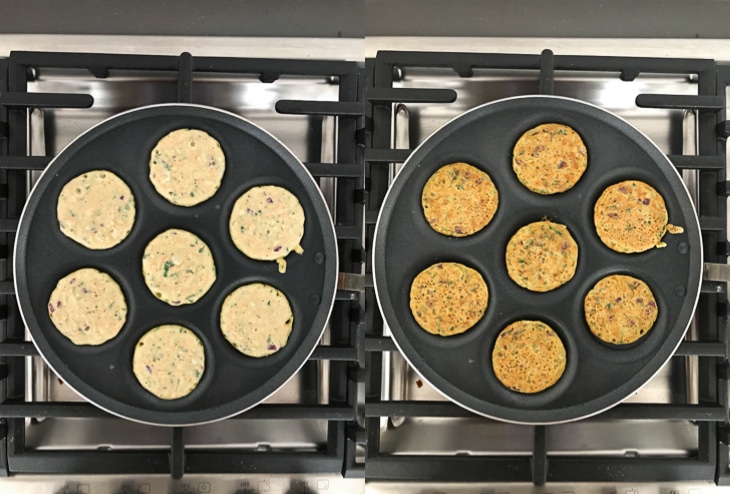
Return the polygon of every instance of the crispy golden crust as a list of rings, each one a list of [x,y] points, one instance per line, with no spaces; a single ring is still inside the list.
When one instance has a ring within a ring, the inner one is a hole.
[[[592,333],[604,342],[620,345],[633,343],[641,338],[651,330],[658,315],[658,307],[652,291],[645,282],[637,278],[624,275],[611,275],[602,279],[589,291],[584,300],[584,308],[586,320]]]
[[[431,176],[424,187],[421,200],[424,216],[434,230],[445,235],[460,237],[471,235],[483,229],[492,219],[498,207],[498,191],[488,174],[471,165],[464,163],[453,163],[442,167]]]
[[[548,123],[536,127],[525,132],[516,143],[513,152],[513,169],[521,183],[530,190],[536,193],[546,195],[564,192],[572,188],[580,179],[587,167],[588,161],[586,148],[580,136],[569,126],[560,124]]]
[[[598,236],[605,245],[615,251],[625,253],[643,252],[655,247],[661,246],[661,240],[667,230],[668,214],[663,197],[652,186],[637,180],[628,180],[613,185],[604,190],[594,207],[594,222]]]
[[[522,393],[530,394],[542,391],[556,384],[565,371],[567,358],[565,348],[560,338],[552,328],[540,321],[521,320],[509,325],[498,336],[492,352],[492,366],[498,380],[508,389]]]
[[[429,333],[444,336],[450,336],[462,333],[474,326],[482,317],[488,305],[488,289],[485,281],[477,271],[462,264],[451,262],[434,264],[417,275],[413,281],[410,292],[410,309],[419,326]]]
[[[529,290],[539,292],[546,292],[554,289],[564,284],[573,278],[577,266],[578,252],[578,246],[565,226],[547,221],[541,221],[529,224],[519,229],[507,244],[505,259],[509,276],[518,285]]]

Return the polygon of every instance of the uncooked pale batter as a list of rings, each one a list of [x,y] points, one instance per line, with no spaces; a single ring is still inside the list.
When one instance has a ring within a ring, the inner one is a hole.
[[[280,291],[274,287],[263,283],[254,283],[239,287],[227,296],[222,306],[220,320],[222,333],[228,342],[240,352],[251,357],[265,357],[275,353],[285,346],[292,331],[293,323],[293,314],[286,296]]]
[[[127,307],[125,298],[118,284],[107,274],[92,268],[84,268],[73,272],[59,280],[49,299],[47,308],[50,319],[58,330],[76,345],[99,345],[113,338],[121,331],[127,316]]]
[[[210,249],[199,237],[187,231],[176,229],[170,229],[160,234],[149,243],[145,249],[142,260],[142,267],[145,283],[154,296],[171,305],[175,306],[194,303],[205,295],[216,280],[216,268]]]
[[[112,172],[105,170],[94,170],[82,174],[69,181],[61,190],[57,204],[57,217],[62,233],[87,248],[97,250],[108,249],[121,243],[129,234],[135,222],[135,199],[130,189],[125,182]]]
[[[161,399],[170,400],[178,399],[188,395],[196,388],[204,372],[205,366],[205,354],[203,345],[199,338],[190,329],[174,324],[168,324],[153,328],[143,335],[135,346],[133,358],[133,372],[139,383],[149,392]]]
[[[238,249],[250,258],[258,260],[275,260],[279,265],[279,270],[282,274],[286,269],[285,257],[292,251],[301,254],[303,250],[300,243],[304,233],[304,211],[298,199],[290,191],[278,186],[269,185],[254,187],[245,192],[234,204],[229,222],[229,229],[232,240]]]
[[[179,129],[168,134],[159,141],[151,152],[149,163],[149,177],[156,191],[167,200],[175,205],[191,207],[210,199],[220,187],[225,170],[225,157],[219,142],[204,131],[193,129]]]

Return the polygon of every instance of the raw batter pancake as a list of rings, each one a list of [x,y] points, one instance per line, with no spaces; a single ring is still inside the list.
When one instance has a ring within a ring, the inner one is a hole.
[[[454,163],[442,167],[429,178],[422,192],[421,203],[426,220],[434,230],[445,235],[460,237],[471,235],[483,229],[492,219],[498,207],[498,192],[489,175],[474,166],[464,163]]]
[[[275,260],[279,265],[279,272],[284,273],[286,269],[285,257],[292,251],[301,254],[303,250],[300,243],[304,233],[305,218],[303,209],[295,195],[281,187],[269,185],[254,187],[245,192],[234,204],[229,222],[229,229],[232,240],[237,248],[247,256],[257,260]]]
[[[202,342],[192,331],[182,326],[171,324],[157,326],[144,334],[136,344],[133,357],[133,372],[138,381],[147,391],[161,399],[170,400],[178,399],[188,395],[196,388],[204,372],[205,366],[205,354]]]
[[[127,316],[127,307],[125,298],[118,284],[107,274],[92,268],[84,268],[73,272],[62,278],[51,293],[48,304],[48,314],[55,328],[76,345],[99,345],[113,338],[121,331]]]
[[[566,226],[548,221],[541,221],[526,225],[518,230],[508,243],[505,256],[508,273],[511,279],[520,286],[529,290],[537,292],[546,292],[554,289],[566,283],[573,278],[577,266],[578,254],[578,247]]]
[[[514,391],[527,394],[537,393],[549,388],[559,381],[566,368],[566,350],[560,338],[551,327],[540,321],[521,320],[509,325],[497,337],[492,354],[492,366],[498,380],[507,388]]]
[[[548,123],[536,127],[525,132],[516,143],[513,152],[513,169],[521,183],[530,190],[536,193],[546,195],[564,192],[574,187],[586,170],[588,162],[586,146],[579,135],[570,126],[553,123]]]
[[[125,182],[112,172],[105,170],[94,170],[75,177],[62,188],[57,203],[57,217],[62,233],[87,248],[97,250],[108,249],[121,243],[129,234],[134,224],[136,211],[134,196]]]
[[[446,262],[432,265],[418,274],[413,281],[410,290],[410,309],[420,327],[431,334],[445,336],[457,335],[466,331],[475,325],[483,316],[487,308],[489,295],[487,284],[477,271],[462,264],[453,262]]]
[[[156,236],[146,247],[142,259],[142,267],[145,283],[154,296],[171,305],[175,306],[194,303],[204,296],[216,280],[216,270],[213,257],[209,248],[199,237],[187,231],[176,229],[170,229]]]
[[[238,351],[251,357],[265,357],[275,353],[286,345],[293,326],[293,314],[289,303],[286,297],[282,292],[270,285],[259,283],[254,283],[239,287],[226,297],[221,310],[221,329],[224,336]]]
[[[225,156],[218,141],[202,130],[190,129],[178,129],[168,134],[160,140],[152,150],[149,163],[149,177],[154,187],[159,194],[173,204],[188,207],[204,202],[213,196],[219,188],[225,171]]]
[[[651,330],[658,316],[658,306],[651,290],[645,282],[637,278],[624,275],[611,275],[602,279],[589,291],[584,300],[584,308],[586,320],[592,333],[604,342],[620,345],[633,343],[641,338]]]
[[[598,236],[605,245],[615,251],[625,253],[632,253],[643,252],[653,248],[666,246],[660,241],[667,230],[668,214],[663,197],[652,186],[637,180],[627,180],[611,186],[604,190],[594,207],[594,222]]]

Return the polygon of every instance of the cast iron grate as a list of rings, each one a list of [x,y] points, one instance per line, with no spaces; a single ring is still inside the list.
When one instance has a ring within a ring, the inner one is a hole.
[[[6,59],[0,59],[0,475],[29,473],[48,474],[150,474],[169,473],[176,479],[187,473],[341,473],[347,477],[363,477],[365,468],[356,459],[356,446],[364,437],[356,421],[357,389],[363,382],[364,352],[362,345],[364,330],[364,306],[362,298],[356,294],[338,291],[330,321],[331,344],[317,346],[305,368],[315,366],[315,361],[330,361],[329,403],[263,404],[229,420],[242,423],[263,419],[318,419],[327,421],[327,442],[315,451],[282,450],[272,451],[253,451],[186,448],[184,428],[170,428],[170,447],[162,450],[81,451],[77,450],[34,450],[25,446],[25,419],[42,417],[109,418],[113,416],[86,402],[26,402],[24,395],[25,357],[37,355],[34,345],[24,339],[24,329],[14,297],[12,278],[12,245],[26,195],[27,171],[44,169],[53,156],[27,156],[27,111],[34,108],[90,108],[94,103],[93,96],[85,94],[29,93],[27,85],[46,69],[84,69],[98,79],[108,78],[111,70],[140,71],[161,71],[177,77],[177,102],[190,102],[195,88],[194,73],[257,75],[262,84],[271,83],[283,76],[303,76],[322,79],[338,85],[338,101],[281,100],[276,102],[277,113],[337,117],[337,153],[333,163],[304,163],[315,177],[333,177],[337,179],[335,226],[342,272],[360,273],[362,267],[363,189],[363,148],[356,143],[357,128],[362,124],[363,104],[362,68],[353,62],[209,57],[193,58],[188,52],[178,56],[120,55],[110,54],[14,52]]]
[[[526,456],[510,455],[476,456],[439,454],[399,455],[381,453],[380,426],[382,417],[475,417],[471,413],[451,402],[381,400],[381,375],[384,352],[398,352],[393,341],[383,334],[383,321],[375,306],[376,300],[372,288],[366,292],[367,324],[365,344],[368,375],[366,386],[366,479],[376,481],[431,480],[445,482],[530,482],[539,485],[549,482],[651,482],[675,480],[729,482],[727,434],[728,406],[727,387],[729,347],[727,325],[727,284],[704,281],[697,310],[699,320],[699,340],[683,342],[674,358],[697,356],[699,361],[699,404],[622,404],[600,415],[595,419],[692,421],[698,425],[697,453],[686,457],[640,456],[634,457],[578,456],[548,456],[546,426],[529,426],[534,437],[532,454]],[[548,49],[539,54],[508,54],[401,52],[382,51],[366,63],[368,78],[367,84],[365,173],[369,191],[366,213],[366,247],[370,250],[378,212],[388,186],[388,164],[404,162],[412,150],[391,149],[392,117],[398,103],[448,104],[456,100],[457,93],[451,89],[398,87],[394,83],[402,69],[436,67],[450,69],[460,78],[472,78],[475,69],[505,69],[520,70],[537,80],[539,93],[552,95],[557,71],[601,72],[610,77],[615,73],[623,81],[632,81],[642,73],[683,74],[697,78],[698,94],[693,96],[654,94],[641,94],[635,99],[638,107],[696,110],[699,138],[696,156],[670,155],[670,159],[678,169],[698,170],[699,197],[698,207],[706,261],[725,263],[730,249],[726,240],[726,199],[730,192],[725,173],[725,137],[730,133],[730,127],[725,120],[725,88],[730,82],[730,67],[719,67],[713,60],[575,56],[556,56]],[[366,271],[372,273],[369,259]]]

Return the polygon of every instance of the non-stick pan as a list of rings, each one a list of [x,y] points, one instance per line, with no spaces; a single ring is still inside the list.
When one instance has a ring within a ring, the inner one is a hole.
[[[15,281],[21,314],[39,351],[51,368],[73,389],[98,406],[114,414],[137,421],[163,425],[191,425],[217,420],[239,413],[261,402],[288,381],[310,356],[324,329],[335,298],[338,263],[337,248],[333,224],[320,191],[309,172],[285,146],[264,130],[234,114],[204,106],[173,104],[135,109],[106,120],[78,137],[54,158],[31,193],[21,217],[14,251]],[[136,197],[137,218],[129,237],[112,249],[94,252],[62,235],[56,216],[56,206],[61,187],[81,173],[97,169],[111,170],[127,183]],[[276,263],[251,260],[236,249],[228,234],[228,222],[234,201],[250,187],[272,183],[286,188],[297,196],[305,212],[305,232],[301,244],[305,252],[287,256],[286,274],[279,273]],[[110,274],[120,285],[128,303],[128,319],[117,337],[99,346],[76,346],[57,331],[47,315],[47,303],[58,279],[81,267],[93,267]],[[220,142],[226,157],[226,168],[221,187],[211,199],[191,208],[174,206],[156,193],[148,177],[149,154],[157,141],[168,133],[179,128],[202,129]],[[181,228],[195,233],[209,245],[217,267],[217,280],[207,294],[195,304],[173,307],[155,298],[143,283],[141,256],[148,241],[169,228]],[[171,322],[192,329],[205,346],[206,368],[198,387],[186,397],[170,401],[158,399],[140,386],[132,372],[132,353],[137,340],[152,327]],[[272,356],[258,359],[242,355],[225,340],[219,328],[219,313],[224,298],[235,288],[250,281],[271,284],[286,294],[294,312],[293,330],[287,345]]]
[[[703,264],[699,223],[687,191],[676,170],[657,146],[630,124],[603,109],[575,100],[557,97],[530,96],[500,100],[476,108],[452,120],[429,137],[410,156],[388,192],[379,216],[374,241],[374,282],[381,311],[402,354],[425,379],[453,401],[478,414],[516,423],[557,423],[591,416],[616,404],[644,385],[667,361],[679,345],[694,312],[699,295]],[[464,263],[480,272],[488,284],[490,297],[485,316],[464,334],[447,338],[428,334],[418,326],[409,308],[410,283],[421,270],[441,260]],[[684,227],[684,234],[665,236],[667,247],[636,254],[622,254],[608,249],[597,236],[593,221],[593,205],[606,187],[626,179],[641,179],[656,188],[665,199],[670,223]],[[430,229],[421,209],[421,192],[428,178],[442,165],[459,161],[468,162],[490,174],[499,192],[499,208],[488,227],[469,237],[457,238],[444,236]],[[553,387],[531,396],[507,390],[496,378],[491,365],[491,352],[499,331],[519,319],[542,320],[555,329],[565,344],[568,359],[564,375]],[[551,122],[569,125],[580,134],[588,150],[588,169],[575,187],[565,193],[547,196],[531,193],[518,180],[511,167],[512,149],[522,133],[540,124]],[[565,285],[547,293],[531,292],[516,285],[508,276],[505,261],[506,243],[521,226],[544,218],[566,225],[580,247],[575,277]],[[619,346],[603,343],[592,335],[584,319],[583,301],[586,294],[600,278],[613,273],[631,274],[647,282],[657,299],[659,314],[652,331],[633,345]]]

